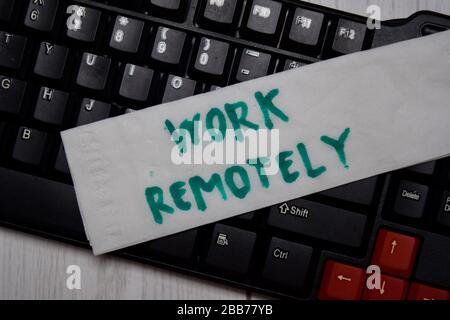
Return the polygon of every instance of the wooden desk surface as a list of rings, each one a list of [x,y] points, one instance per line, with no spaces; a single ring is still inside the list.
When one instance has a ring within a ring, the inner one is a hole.
[[[0,227],[0,299],[257,299],[266,297],[257,294],[161,269],[109,256],[94,257],[89,251],[57,242],[6,229]],[[382,10],[382,20],[406,17],[419,10],[430,10],[450,15],[450,1],[446,0],[357,0],[307,0],[310,2],[358,14],[365,15],[366,9],[370,4],[378,4]],[[70,265],[77,265],[81,266],[82,286],[81,290],[67,290],[66,285],[66,268]]]

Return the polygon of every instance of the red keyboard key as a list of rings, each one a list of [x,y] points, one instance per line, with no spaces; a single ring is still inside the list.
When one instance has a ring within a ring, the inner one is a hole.
[[[365,272],[363,269],[348,265],[332,261],[328,261],[326,264],[319,295],[319,300],[359,300],[361,297],[363,287],[365,283]]]
[[[413,283],[410,288],[410,289],[408,297],[409,300],[450,300],[450,292],[442,289],[439,289],[425,285],[417,283]]]
[[[392,277],[385,275],[381,275],[381,285],[380,289],[376,289],[370,290],[366,287],[364,292],[363,299],[366,300],[405,300],[407,295],[408,285],[408,281],[401,279]]]
[[[413,237],[390,231],[385,230],[381,230],[378,235],[374,253],[372,260],[372,264],[377,265],[381,268],[382,273],[387,273],[402,277],[407,278],[411,275],[415,261],[419,245],[419,239]]]

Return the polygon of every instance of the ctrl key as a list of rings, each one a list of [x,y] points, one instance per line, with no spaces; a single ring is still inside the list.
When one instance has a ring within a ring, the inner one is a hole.
[[[235,274],[243,275],[248,272],[256,238],[256,233],[221,224],[216,224],[212,236],[205,262],[210,267]]]
[[[20,127],[13,151],[13,159],[26,163],[35,165],[39,165],[42,159],[43,154],[47,139],[47,134],[43,132],[25,127]]]
[[[291,288],[295,290],[304,291],[306,279],[310,264],[313,249],[307,246],[277,238],[272,238],[271,243],[266,258],[262,274],[263,279],[280,286]]]
[[[319,294],[319,300],[360,300],[365,282],[365,272],[363,269],[333,261],[327,261]]]

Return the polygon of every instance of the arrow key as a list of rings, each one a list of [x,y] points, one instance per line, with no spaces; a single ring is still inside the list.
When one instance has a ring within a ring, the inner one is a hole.
[[[401,279],[388,276],[382,274],[381,279],[380,289],[369,289],[366,287],[364,292],[363,299],[366,300],[405,300],[408,287],[408,281]]]
[[[379,232],[372,260],[372,264],[377,265],[381,268],[382,272],[402,277],[407,278],[411,275],[416,258],[420,241],[417,238],[394,232],[385,230],[384,229]]]
[[[418,283],[413,283],[410,288],[408,298],[408,300],[450,300],[450,292],[445,290],[436,288],[422,284]]]
[[[365,272],[363,269],[333,261],[327,261],[319,294],[319,300],[360,300],[365,281]]]

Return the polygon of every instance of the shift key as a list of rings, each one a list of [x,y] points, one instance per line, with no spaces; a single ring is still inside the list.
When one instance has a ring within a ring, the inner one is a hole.
[[[361,214],[329,206],[302,199],[298,199],[293,201],[284,203],[271,207],[268,222],[270,226],[302,235],[343,245],[356,248],[361,246],[363,236],[367,218]]]

